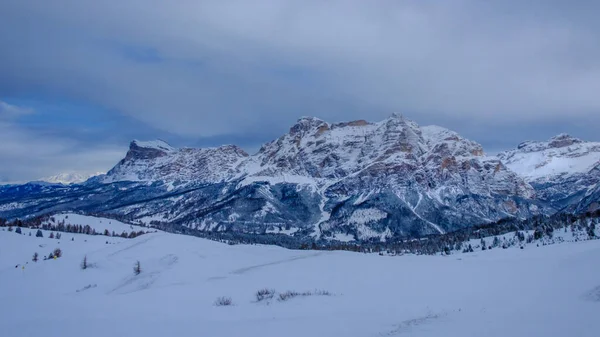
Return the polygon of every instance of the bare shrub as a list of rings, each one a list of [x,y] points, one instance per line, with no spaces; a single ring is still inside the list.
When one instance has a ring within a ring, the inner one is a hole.
[[[331,292],[324,290],[317,290],[313,291],[306,291],[301,293],[299,292],[293,291],[289,291],[282,293],[279,294],[278,300],[281,301],[286,301],[295,297],[302,296],[302,297],[313,296],[331,296]]]
[[[330,296],[332,295],[329,291],[325,290],[315,290],[314,295],[321,296]]]
[[[53,252],[53,254],[52,252],[53,257],[59,258],[62,257],[62,250],[60,248],[56,248]]]
[[[293,291],[286,291],[288,292],[280,293],[279,296],[278,300],[281,301],[286,301],[292,298],[296,297],[300,295],[300,293]]]
[[[275,294],[275,290],[266,288],[263,289],[259,290],[258,290],[255,295],[256,295],[256,301],[259,302],[263,301],[264,300],[269,300],[273,298]]]
[[[215,306],[232,306],[233,304],[232,299],[229,297],[219,297],[214,303]]]

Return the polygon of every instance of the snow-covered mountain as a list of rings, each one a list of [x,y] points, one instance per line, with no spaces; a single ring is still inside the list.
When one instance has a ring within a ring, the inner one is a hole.
[[[374,124],[363,120],[341,123],[329,123],[313,117],[302,117],[286,134],[262,146],[254,156],[233,145],[201,149],[175,148],[162,141],[145,142],[133,141],[125,158],[106,174],[88,180],[85,184],[59,189],[49,186],[0,186],[0,216],[12,217],[68,210],[115,214],[140,222],[155,221],[205,231],[229,231],[254,234],[283,233],[296,237],[347,240],[382,240],[413,237],[444,232],[510,217],[524,218],[539,214],[550,214],[570,203],[579,202],[589,188],[597,182],[585,165],[592,165],[598,153],[598,145],[562,135],[547,142],[525,142],[516,150],[496,156],[487,156],[479,144],[445,128],[434,126],[421,127],[397,114]]]
[[[565,207],[582,198],[588,191],[592,187],[600,182],[600,142],[587,142],[565,134],[560,134],[547,141],[525,142],[519,145],[516,149],[499,154],[499,158],[512,170],[526,179],[536,190],[539,198],[552,204],[558,208]]]
[[[97,176],[103,174],[103,172],[98,172],[91,174],[84,174],[76,172],[67,172],[61,173],[56,175],[42,178],[37,181],[50,183],[55,184],[64,184],[66,185],[76,183],[80,183],[85,181],[92,177]]]

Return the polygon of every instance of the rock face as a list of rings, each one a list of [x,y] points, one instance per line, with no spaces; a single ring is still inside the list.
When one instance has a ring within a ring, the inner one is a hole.
[[[581,201],[597,176],[583,168],[574,170],[572,165],[560,170],[552,161],[559,157],[588,164],[598,152],[596,145],[562,135],[547,142],[529,142],[497,157],[487,156],[480,145],[444,128],[433,126],[421,127],[397,114],[374,124],[363,120],[332,124],[316,118],[303,117],[283,136],[262,146],[257,154],[250,156],[234,145],[207,149],[176,149],[161,141],[131,143],[127,156],[105,175],[93,178],[81,185],[57,188],[50,186],[0,186],[0,216],[13,217],[67,210],[78,210],[123,215],[140,222],[155,221],[207,231],[230,231],[246,233],[282,233],[300,238],[309,237],[342,240],[383,240],[414,237],[450,231],[507,217],[528,217],[539,214],[550,214],[569,201]],[[547,171],[537,171],[545,166],[554,174],[548,182]],[[567,179],[578,179],[578,187],[573,188]]]
[[[215,183],[230,178],[238,172],[236,167],[249,155],[240,148],[232,145],[223,146],[216,148],[195,149],[189,148],[176,149],[162,141],[147,142],[133,141],[125,157],[103,177],[102,182],[109,183],[124,181],[142,181],[146,182],[161,181],[183,184],[188,182]]]
[[[600,182],[600,143],[583,141],[565,134],[561,134],[544,142],[526,142],[519,145],[516,149],[502,153],[498,156],[510,169],[524,177],[536,190],[538,198],[557,209],[563,208],[577,202],[587,193],[590,188]]]

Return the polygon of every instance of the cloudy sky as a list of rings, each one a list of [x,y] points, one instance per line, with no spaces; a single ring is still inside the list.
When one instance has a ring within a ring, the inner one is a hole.
[[[600,8],[597,1],[514,0],[498,1],[396,1],[236,0],[220,1],[184,0],[172,1],[142,0],[101,1],[81,0],[7,0],[0,3],[0,182],[25,181],[69,171],[88,173],[108,170],[123,156],[131,139],[164,139],[175,146],[214,146],[232,142],[252,151],[262,143],[283,134],[301,116],[315,116],[332,122],[357,119],[378,121],[397,111],[423,125],[435,124],[447,127],[483,144],[487,152],[496,152],[530,139],[543,140],[563,131],[588,140],[600,141],[600,22],[597,18]]]

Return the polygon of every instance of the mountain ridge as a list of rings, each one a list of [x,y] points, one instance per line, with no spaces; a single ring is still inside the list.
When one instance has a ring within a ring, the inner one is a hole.
[[[591,175],[575,186],[561,175],[543,185],[511,169],[528,153],[558,151],[568,158],[568,149],[587,143],[566,135],[559,135],[546,142],[524,142],[514,150],[494,156],[486,155],[482,145],[440,126],[421,126],[397,114],[378,122],[356,121],[331,123],[312,117],[302,117],[282,136],[264,144],[257,153],[250,155],[234,144],[208,148],[175,148],[163,141],[132,141],[125,157],[104,175],[92,178],[82,184],[61,190],[46,186],[32,188],[15,186],[1,190],[6,197],[0,197],[0,216],[23,216],[63,210],[106,213],[124,216],[141,223],[155,222],[205,231],[231,231],[245,233],[282,233],[296,237],[365,241],[409,238],[451,231],[508,217],[527,218],[537,215],[552,214],[583,199],[595,178]],[[586,156],[596,151],[594,145],[589,152],[573,152]],[[580,175],[568,175],[572,180]]]

